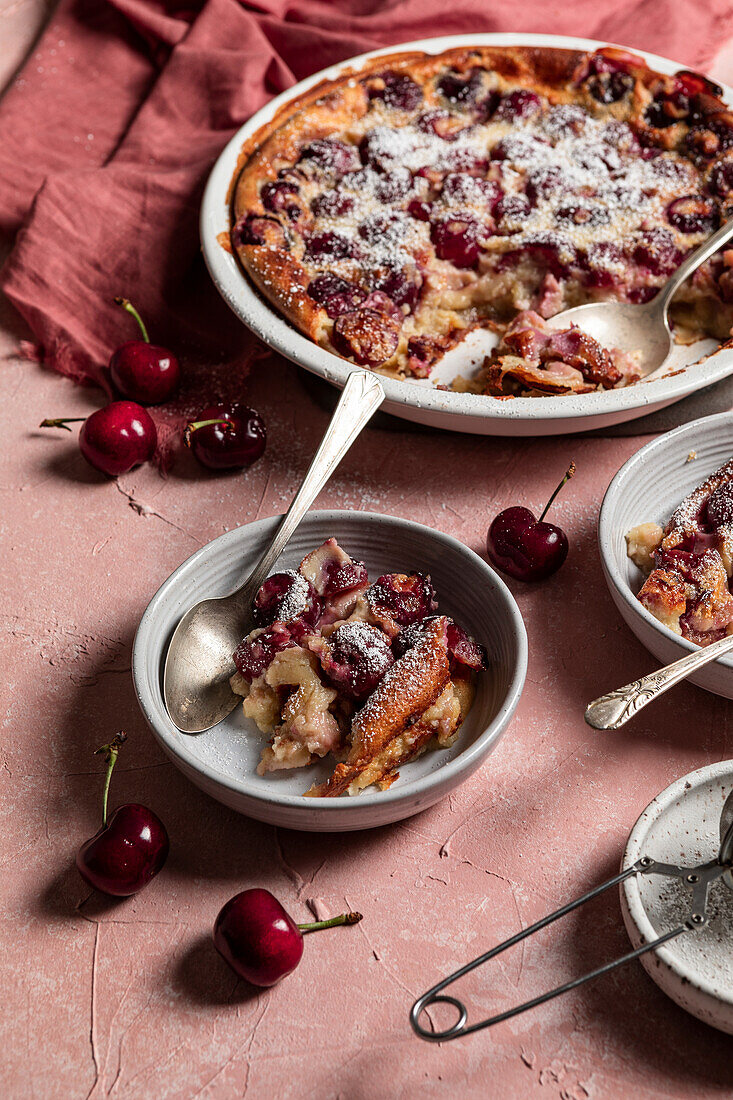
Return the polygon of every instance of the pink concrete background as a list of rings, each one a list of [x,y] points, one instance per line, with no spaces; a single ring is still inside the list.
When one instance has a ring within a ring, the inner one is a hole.
[[[648,437],[502,441],[403,430],[398,423],[366,431],[321,498],[323,506],[385,511],[436,526],[481,552],[488,519],[511,502],[539,506],[572,457],[579,471],[555,512],[572,539],[569,562],[551,582],[531,588],[513,584],[530,637],[529,679],[517,716],[489,762],[448,801],[403,824],[348,836],[311,836],[274,829],[235,815],[190,786],[157,750],[136,707],[130,679],[130,646],[141,612],[158,585],[194,549],[229,528],[285,509],[328,419],[322,392],[293,367],[279,362],[255,374],[248,397],[267,419],[271,442],[265,457],[248,474],[211,478],[185,459],[166,481],[148,467],[111,482],[94,474],[78,455],[73,438],[35,430],[43,415],[85,415],[97,397],[12,356],[23,328],[8,307],[0,307],[2,555],[3,697],[0,819],[2,1016],[0,1095],[27,1098],[296,1098],[360,1100],[387,1097],[617,1098],[712,1097],[731,1092],[730,1039],[704,1026],[670,1003],[636,965],[469,1040],[431,1047],[413,1037],[406,1016],[414,997],[447,972],[615,871],[629,828],[650,799],[673,778],[733,754],[729,703],[684,685],[644,712],[626,732],[601,736],[583,724],[583,705],[602,691],[650,670],[654,663],[621,622],[604,587],[595,541],[598,505],[611,475]],[[139,897],[113,904],[88,891],[73,867],[74,850],[97,826],[102,769],[92,750],[123,726],[130,738],[113,784],[112,803],[139,799],[154,808],[168,825],[173,849],[165,871]],[[347,905],[365,913],[361,925],[308,938],[301,968],[277,988],[258,993],[236,979],[211,948],[210,928],[221,903],[251,884],[268,887],[300,921],[315,907],[335,914]],[[462,993],[478,1015],[497,1010],[628,949],[616,895],[610,894],[463,984]],[[0,83],[26,49],[46,5],[0,0]],[[732,77],[723,47],[717,75]]]

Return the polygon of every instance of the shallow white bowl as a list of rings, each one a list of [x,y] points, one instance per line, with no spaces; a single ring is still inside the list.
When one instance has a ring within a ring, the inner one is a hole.
[[[429,751],[400,770],[400,778],[384,793],[371,788],[356,796],[308,800],[302,794],[313,782],[325,779],[334,765],[323,762],[309,768],[260,776],[255,771],[265,741],[252,722],[245,720],[240,708],[213,729],[198,735],[183,734],[169,721],[162,694],[162,674],[169,638],[182,615],[199,600],[228,593],[242,582],[268,544],[281,517],[268,518],[227,533],[196,552],[162,585],[146,609],[136,635],[133,652],[133,678],[140,706],[157,740],[179,769],[208,794],[247,816],[290,828],[313,831],[355,830],[394,822],[430,807],[474,772],[493,748],[512,717],[523,688],[527,663],[527,638],[521,614],[508,588],[481,558],[454,538],[406,520],[364,512],[324,511],[310,513],[301,524],[278,563],[279,568],[296,567],[305,554],[332,535],[355,557],[364,561],[373,580],[383,572],[418,569],[431,575],[440,599],[440,609],[454,617],[489,650],[490,672],[478,676],[476,700],[455,744],[448,750]]]
[[[678,504],[712,472],[733,456],[733,413],[728,412],[694,421],[659,437],[642,448],[625,463],[613,479],[604,497],[599,518],[599,547],[603,569],[611,595],[622,616],[640,641],[665,665],[699,649],[693,643],[680,637],[659,622],[635,597],[644,579],[641,573],[627,555],[624,535],[632,527],[644,521],[654,521],[664,525]],[[712,662],[689,677],[690,681],[705,689],[728,698],[733,698],[733,656],[727,655]],[[692,451],[696,453],[694,461],[688,458]]]
[[[706,361],[681,369],[699,358],[702,346],[691,348],[677,350],[669,365],[670,375],[624,389],[587,394],[499,401],[472,394],[436,390],[429,382],[405,382],[382,377],[386,398],[383,410],[409,420],[442,428],[477,434],[521,436],[559,434],[596,429],[640,417],[668,405],[724,377],[733,372],[733,350],[718,351]],[[207,183],[201,207],[200,230],[204,256],[212,278],[227,304],[260,339],[289,359],[342,388],[356,366],[316,345],[280,316],[243,273],[235,257],[222,247],[218,237],[230,229],[228,194],[243,142],[271,118],[283,105],[318,82],[337,78],[345,68],[355,70],[376,56],[408,50],[422,50],[430,55],[455,47],[478,45],[521,45],[592,50],[608,44],[597,40],[562,36],[503,33],[438,37],[394,46],[364,54],[318,72],[269,102],[236,133],[221,153]],[[672,73],[683,67],[678,63],[635,49],[657,72]],[[477,363],[482,359],[470,335],[458,349],[446,356],[439,370],[441,381],[451,355],[468,356],[471,347]],[[724,99],[733,105],[733,89],[724,87]],[[478,333],[476,340],[486,340],[486,333]],[[715,344],[705,341],[705,351]]]
[[[640,961],[655,983],[679,1005],[709,1025],[733,1034],[733,893],[720,879],[711,886],[708,924],[699,930],[686,932],[659,948],[640,957]],[[700,769],[672,783],[651,802],[632,829],[623,857],[622,869],[628,868],[643,856],[678,865],[694,866],[716,858],[719,847],[719,821],[724,802],[733,787],[733,761],[724,761]],[[691,895],[677,882],[655,875],[633,876],[621,885],[621,906],[626,928],[634,949],[679,925],[689,911]]]

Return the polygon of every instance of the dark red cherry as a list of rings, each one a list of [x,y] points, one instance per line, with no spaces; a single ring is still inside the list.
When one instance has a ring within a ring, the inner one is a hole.
[[[389,640],[384,632],[377,627],[360,621],[346,623],[336,629],[328,638],[319,654],[320,661],[325,675],[344,695],[358,702],[363,701],[372,693],[394,662],[394,657]]]
[[[265,209],[274,213],[283,213],[292,221],[297,220],[301,213],[301,206],[297,199],[301,187],[293,181],[279,180],[266,183],[260,191],[260,197]]]
[[[274,985],[297,967],[303,954],[303,934],[346,924],[354,924],[363,919],[359,913],[346,913],[328,920],[297,925],[276,898],[267,890],[255,888],[238,893],[224,905],[216,919],[213,932],[214,945],[219,953],[238,975],[256,986],[267,987]]]
[[[233,654],[233,660],[238,672],[250,683],[265,672],[278,652],[296,645],[297,641],[288,626],[281,622],[275,622],[254,636],[249,635],[242,640]]]
[[[733,191],[733,160],[724,160],[716,164],[711,171],[710,180],[710,189],[717,195],[722,198],[727,198]]]
[[[432,210],[432,205],[428,202],[415,198],[408,203],[407,210],[410,215],[418,220],[425,222],[430,221]]]
[[[107,769],[103,799],[103,824],[96,834],[81,846],[76,857],[76,865],[84,880],[96,889],[109,895],[123,897],[135,894],[150,882],[163,867],[169,852],[169,840],[165,827],[155,813],[143,805],[133,803],[121,805],[108,816],[107,803],[111,775],[121,746],[126,738],[125,733],[119,733],[111,743],[96,751],[106,755]]]
[[[733,118],[727,112],[719,117],[707,118],[702,122],[690,128],[684,140],[684,145],[688,154],[698,163],[704,162],[733,147]]]
[[[41,427],[61,427],[70,431],[68,423],[83,421],[78,440],[80,452],[89,464],[98,470],[111,476],[121,475],[153,457],[157,444],[157,434],[154,422],[147,411],[137,403],[130,401],[116,401],[93,413],[87,418],[69,418],[47,419],[41,422]]]
[[[312,203],[311,208],[316,217],[330,218],[345,216],[353,210],[355,203],[354,197],[335,189],[318,196]]]
[[[335,598],[358,588],[365,588],[368,584],[368,575],[366,567],[362,562],[356,560],[342,561],[335,558],[326,562],[324,566],[325,578],[323,584],[323,596]]]
[[[399,574],[386,574],[379,577],[370,587],[368,591],[369,604],[375,615],[384,616],[403,627],[422,620],[438,609],[436,593],[429,575],[414,573],[409,575]]]
[[[370,100],[379,99],[383,101],[388,108],[406,111],[412,111],[420,104],[423,98],[423,92],[419,85],[406,74],[392,71],[386,71],[373,78],[368,89],[368,96]]]
[[[502,97],[494,114],[494,120],[512,120],[530,117],[540,112],[542,108],[541,98],[536,93],[523,89],[519,89]]]
[[[340,233],[333,231],[328,231],[311,235],[306,241],[306,254],[308,258],[323,262],[356,257],[358,253],[358,248],[352,240]]]
[[[438,258],[451,262],[457,268],[471,268],[477,265],[480,251],[481,228],[475,219],[467,217],[445,218],[434,221],[431,225],[431,237]]]
[[[677,248],[673,234],[663,227],[655,227],[642,233],[632,252],[632,258],[638,264],[645,267],[653,274],[670,274],[675,271],[681,260],[681,254]]]
[[[345,313],[351,312],[363,304],[367,296],[361,288],[332,272],[327,272],[313,279],[308,287],[308,294],[326,309],[328,316],[334,319]]]
[[[718,225],[718,212],[714,199],[701,195],[686,195],[672,201],[667,208],[667,217],[671,225],[684,233],[711,233]]]
[[[315,626],[322,614],[322,603],[316,591],[306,577],[294,570],[287,570],[268,577],[260,588],[254,600],[253,613],[255,623],[259,626],[266,626],[276,621],[287,623],[295,619],[301,619],[305,625]]]
[[[180,367],[177,357],[167,349],[150,343],[147,330],[137,310],[127,299],[117,297],[113,300],[134,317],[140,328],[142,339],[130,340],[119,346],[112,355],[109,366],[112,382],[125,397],[143,404],[156,404],[166,401],[175,393],[180,381]]]
[[[288,247],[284,228],[278,218],[272,215],[262,215],[250,212],[238,221],[232,231],[232,242],[235,247],[247,245],[286,249]]]
[[[598,73],[590,77],[587,82],[588,89],[593,97],[602,104],[608,104],[620,101],[633,89],[635,81],[631,75],[621,71]]]
[[[447,72],[437,81],[437,88],[441,95],[451,103],[468,106],[476,104],[483,90],[482,69],[474,66],[468,73]]]
[[[301,162],[305,162],[306,166],[314,168],[319,173],[340,177],[359,168],[360,164],[358,152],[355,147],[334,139],[325,138],[313,140],[301,153]]]
[[[261,416],[254,409],[235,403],[204,408],[196,418],[188,423],[184,431],[184,441],[201,464],[212,469],[247,468],[260,458],[266,447],[266,428]]]
[[[476,671],[488,669],[488,656],[484,646],[478,643],[460,626],[448,616],[441,616],[445,624],[445,640],[449,656],[454,663]],[[425,635],[425,628],[436,620],[437,616],[431,616],[403,628],[393,641],[393,649],[396,655],[400,657],[419,642]]]
[[[569,546],[567,537],[560,527],[544,521],[545,515],[562,487],[575,473],[575,464],[571,463],[570,468],[550,498],[539,519],[528,509],[523,507],[511,507],[499,513],[490,525],[487,540],[488,556],[494,565],[511,576],[524,581],[533,581],[543,579],[554,573],[565,562]]]

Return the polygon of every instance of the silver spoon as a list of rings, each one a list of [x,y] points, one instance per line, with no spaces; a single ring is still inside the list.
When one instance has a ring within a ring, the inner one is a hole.
[[[228,715],[242,699],[231,690],[229,679],[236,670],[231,656],[241,640],[253,627],[252,606],[255,595],[313,502],[352,444],[384,399],[384,391],[376,376],[366,371],[356,371],[349,377],[328,428],[299,490],[278,527],[271,543],[244,584],[228,596],[205,600],[195,605],[183,616],[171,638],[165,663],[163,693],[169,717],[182,732],[197,733],[209,729]]]
[[[588,705],[585,712],[585,721],[597,730],[612,730],[620,728],[640,710],[693,672],[733,649],[733,635],[730,635],[642,678],[601,696]]]
[[[647,378],[665,363],[674,346],[668,318],[668,308],[674,295],[681,285],[701,265],[733,237],[733,218],[722,226],[704,242],[685,260],[651,301],[642,305],[608,301],[590,303],[566,310],[552,317],[548,323],[555,329],[576,325],[607,347],[617,347],[629,352],[640,351],[642,355],[641,364],[642,376]]]

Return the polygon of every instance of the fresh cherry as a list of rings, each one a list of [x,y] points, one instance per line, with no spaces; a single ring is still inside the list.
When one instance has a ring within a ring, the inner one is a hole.
[[[107,805],[111,775],[126,734],[120,732],[111,742],[95,751],[106,754],[107,769],[103,797],[103,824],[96,834],[82,845],[76,856],[76,865],[83,879],[96,889],[109,895],[122,897],[135,894],[150,882],[164,865],[169,851],[169,841],[166,829],[156,814],[143,805],[132,803],[121,805],[108,816]]]
[[[126,299],[116,296],[114,301],[134,317],[141,331],[142,339],[128,340],[117,348],[110,360],[110,375],[115,386],[126,397],[144,404],[157,404],[168,400],[177,389],[180,379],[180,367],[177,357],[166,348],[151,344],[146,327],[135,307]]]
[[[340,925],[358,923],[362,918],[361,913],[349,912],[327,920],[297,925],[277,899],[267,889],[253,888],[242,892],[230,899],[219,912],[214,925],[213,938],[216,949],[238,975],[254,985],[265,987],[274,985],[298,966],[303,953],[303,934]]]
[[[568,551],[568,540],[566,534],[556,525],[544,522],[544,517],[563,486],[575,474],[575,464],[571,463],[567,472],[553,493],[538,520],[529,509],[522,507],[511,507],[498,514],[490,526],[487,541],[488,555],[493,564],[511,576],[524,581],[542,580],[554,573],[565,561]]]
[[[201,411],[196,418],[188,423],[184,431],[184,441],[201,464],[212,469],[247,468],[263,455],[266,444],[266,428],[263,420],[255,410],[237,403],[206,408]]]
[[[104,473],[113,476],[121,475],[153,457],[157,444],[157,433],[154,421],[142,406],[132,401],[125,400],[111,403],[105,407],[96,411],[86,418],[70,418],[48,419],[41,422],[40,427],[60,427],[70,431],[67,424],[83,421],[78,440],[80,452],[90,465]]]

